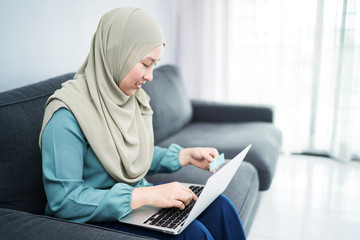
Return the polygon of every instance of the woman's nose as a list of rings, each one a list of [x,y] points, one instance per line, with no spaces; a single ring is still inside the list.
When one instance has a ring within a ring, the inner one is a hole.
[[[143,78],[144,78],[144,80],[148,81],[152,81],[153,77],[153,73],[152,69],[150,70],[146,73],[145,74]]]

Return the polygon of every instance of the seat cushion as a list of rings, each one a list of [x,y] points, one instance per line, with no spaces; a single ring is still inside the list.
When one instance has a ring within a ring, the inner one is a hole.
[[[14,210],[0,208],[0,233],[1,239],[24,240],[28,239],[45,240],[56,240],[60,239],[73,240],[81,240],[96,239],[100,240],[104,239],[132,239],[136,240],[143,239],[149,239],[132,234],[99,227],[93,225],[77,223],[50,217],[31,214]]]
[[[153,123],[155,142],[156,143],[162,140],[172,134],[180,130],[184,126],[189,123],[192,117],[192,108],[190,100],[187,95],[183,82],[178,69],[175,66],[165,65],[154,70],[153,77],[153,81],[143,86],[145,90],[151,98],[150,104],[154,112],[153,119]]]
[[[214,147],[218,149],[220,153],[224,153],[226,158],[230,159],[234,157],[243,149],[248,145],[253,144],[245,160],[254,165],[258,172],[260,183],[260,190],[268,190],[274,175],[277,161],[281,146],[282,138],[281,132],[271,123],[260,122],[238,123],[217,123],[195,122],[187,126],[179,132],[174,134],[156,145],[166,147],[172,143],[176,143],[183,147]]]

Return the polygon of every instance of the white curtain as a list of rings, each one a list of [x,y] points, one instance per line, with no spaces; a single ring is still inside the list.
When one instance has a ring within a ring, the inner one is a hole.
[[[325,154],[346,162],[355,156],[360,156],[360,2],[356,0],[225,0],[179,0],[177,6],[178,12],[179,62],[190,97],[209,100],[226,101],[247,104],[262,104],[275,106],[275,124],[282,130],[284,137],[283,152],[307,152]]]
[[[188,92],[191,98],[196,99],[202,99],[223,100],[222,94],[226,91],[226,85],[220,79],[224,80],[223,74],[227,70],[223,60],[226,53],[224,50],[225,45],[223,41],[226,23],[223,17],[226,5],[226,1],[218,0],[178,0],[175,5],[178,12],[177,33],[178,31],[178,64],[181,69]]]

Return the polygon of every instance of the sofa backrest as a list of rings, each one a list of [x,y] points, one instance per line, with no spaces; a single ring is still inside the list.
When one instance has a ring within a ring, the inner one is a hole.
[[[43,189],[42,178],[41,153],[38,144],[38,139],[43,117],[45,103],[47,99],[56,89],[60,88],[61,83],[73,77],[74,74],[67,74],[62,76],[34,84],[12,90],[0,93],[0,197],[0,207],[13,209],[38,214],[42,214],[44,210],[46,202],[45,194]]]
[[[150,104],[154,112],[153,121],[155,144],[160,142],[167,137],[177,132],[191,121],[193,111],[192,110],[191,102],[187,95],[184,84],[182,80],[181,75],[178,68],[172,65],[164,65],[154,70],[153,77],[153,81],[143,86],[144,89],[148,94],[151,97]]]

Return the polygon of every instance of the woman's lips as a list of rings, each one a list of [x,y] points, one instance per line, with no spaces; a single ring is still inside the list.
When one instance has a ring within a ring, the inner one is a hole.
[[[143,86],[141,85],[143,85],[147,82],[142,82],[144,83],[140,83],[136,84],[136,88],[139,89]]]

